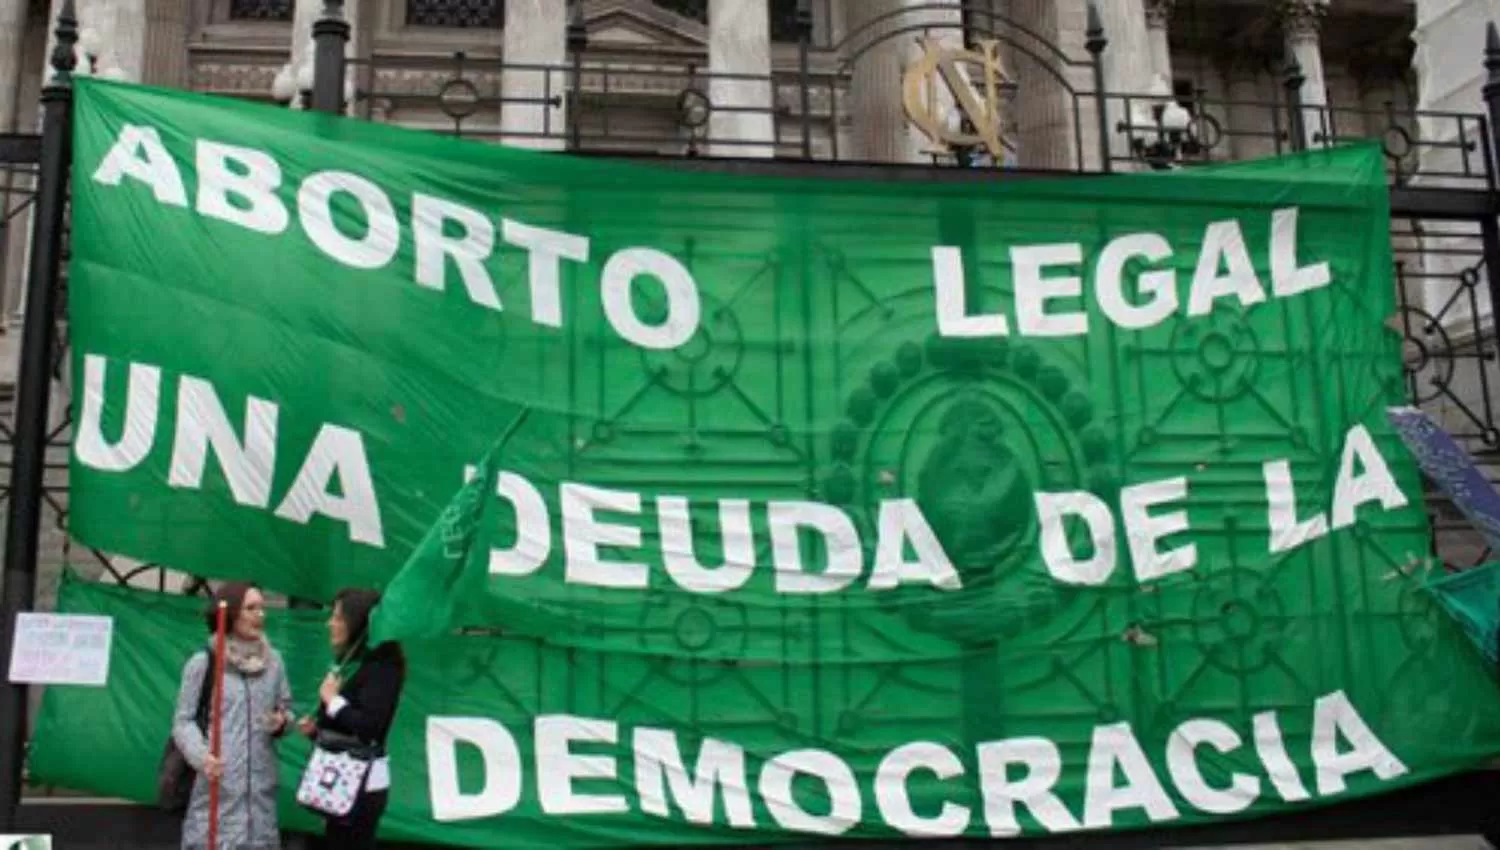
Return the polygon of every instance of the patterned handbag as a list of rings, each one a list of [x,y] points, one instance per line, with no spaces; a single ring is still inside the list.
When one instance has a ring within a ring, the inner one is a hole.
[[[349,737],[321,731],[307,767],[304,772],[296,794],[296,803],[322,815],[342,818],[349,814],[363,788],[375,755],[373,748]]]

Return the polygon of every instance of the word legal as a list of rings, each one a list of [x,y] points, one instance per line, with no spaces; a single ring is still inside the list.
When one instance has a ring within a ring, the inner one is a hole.
[[[1143,231],[1112,238],[1093,260],[1092,296],[1104,317],[1121,328],[1138,330],[1156,326],[1181,309],[1177,270],[1169,265],[1177,251],[1162,235]],[[1083,243],[1012,246],[1009,250],[1017,334],[1022,336],[1061,337],[1089,334],[1089,312],[1081,310],[1085,279],[1069,272],[1086,264]],[[1240,221],[1230,219],[1208,223],[1202,238],[1185,307],[1188,318],[1209,315],[1221,299],[1233,299],[1239,308],[1249,308],[1267,300],[1266,288],[1257,275]],[[954,337],[1006,336],[1013,332],[1008,317],[1001,313],[971,315],[968,311],[963,253],[957,246],[938,246],[931,249],[939,334]],[[1288,207],[1272,212],[1268,248],[1272,297],[1285,298],[1325,287],[1333,280],[1328,262],[1301,264],[1297,257],[1298,207]],[[1134,282],[1141,304],[1127,297],[1127,266],[1135,260],[1157,266],[1138,273]]]

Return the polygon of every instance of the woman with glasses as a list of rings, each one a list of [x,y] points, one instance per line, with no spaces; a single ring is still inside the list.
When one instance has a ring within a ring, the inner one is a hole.
[[[290,725],[292,697],[282,658],[265,637],[265,611],[263,594],[251,584],[228,583],[219,588],[206,615],[209,635],[205,646],[190,657],[183,670],[172,730],[173,741],[196,774],[183,824],[181,843],[182,850],[279,850],[281,845],[277,812],[278,775],[277,742]],[[221,747],[218,757],[210,754],[210,730],[199,722],[200,689],[211,689],[216,681],[222,681]],[[223,672],[213,670],[218,602],[226,602],[226,637]],[[210,778],[220,781],[216,848],[208,848]]]

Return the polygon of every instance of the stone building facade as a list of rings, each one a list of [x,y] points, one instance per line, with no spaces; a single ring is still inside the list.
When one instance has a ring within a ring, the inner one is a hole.
[[[918,36],[996,38],[1012,85],[1004,108],[1008,166],[1097,170],[1103,158],[1090,53],[1088,0],[813,0],[807,80],[811,80],[805,150],[795,0],[348,0],[351,112],[367,118],[530,145],[731,156],[813,156],[824,159],[928,162],[933,145],[908,126],[901,102],[901,71],[916,57]],[[1477,76],[1478,47],[1413,53],[1420,21],[1475,17],[1493,2],[1442,0],[1096,0],[1106,44],[1101,60],[1112,128],[1139,113],[1146,95],[1177,99],[1194,115],[1206,159],[1244,159],[1276,153],[1287,146],[1285,66],[1294,58],[1302,72],[1301,100],[1325,110],[1308,110],[1308,134],[1328,139],[1385,134],[1392,125],[1412,129],[1424,68],[1433,103],[1452,100],[1452,88],[1431,86],[1444,59]],[[292,103],[310,78],[310,29],[322,0],[77,0],[84,34],[79,53],[85,70],[144,83]],[[61,0],[0,0],[0,131],[34,131],[53,14]],[[18,312],[25,229],[12,222],[1,265],[5,315]],[[568,39],[570,23],[586,31],[579,104],[566,104],[572,70]],[[701,91],[714,108],[703,125],[689,127],[679,95],[690,87]],[[1131,157],[1130,133],[1114,132],[1104,144],[1125,168]],[[1478,26],[1449,36],[1472,42]]]
[[[565,147],[574,132],[578,147],[729,156],[803,155],[795,0],[348,0],[351,112],[367,118],[539,147]],[[1302,72],[1301,100],[1328,110],[1308,110],[1308,133],[1323,139],[1381,135],[1394,125],[1412,129],[1424,70],[1432,102],[1448,105],[1455,93],[1446,84],[1434,85],[1444,59],[1477,76],[1478,47],[1413,53],[1419,23],[1479,19],[1491,2],[1436,0],[1097,0],[1111,126],[1137,113],[1145,95],[1173,96],[1200,119],[1207,145],[1200,158],[1245,159],[1275,153],[1287,146],[1285,66],[1294,58]],[[1026,168],[1100,168],[1102,156],[1088,43],[1087,0],[811,0],[809,149],[819,159],[929,162],[932,143],[909,128],[901,105],[901,75],[924,32],[944,38],[997,36],[1013,87],[1005,105],[1009,165]],[[144,83],[294,103],[310,76],[310,30],[322,0],[77,0],[84,35],[79,52],[85,70]],[[56,0],[0,0],[0,131],[33,131]],[[570,22],[587,31],[577,129],[569,124]],[[17,312],[24,241],[12,226],[4,263],[4,313]],[[686,127],[678,97],[685,88],[700,88],[714,108],[704,126]],[[1437,37],[1456,46],[1483,30],[1457,23]],[[1113,157],[1130,158],[1129,134],[1116,132],[1108,142]],[[460,75],[471,85],[446,91],[444,85]]]

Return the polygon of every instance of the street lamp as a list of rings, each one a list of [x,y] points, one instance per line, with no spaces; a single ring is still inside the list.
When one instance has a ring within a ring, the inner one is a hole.
[[[97,31],[91,27],[83,27],[79,33],[77,42],[75,47],[77,63],[73,73],[82,76],[89,76],[93,74],[95,62],[101,50],[100,38]]]
[[[296,67],[290,62],[283,65],[277,72],[272,83],[271,93],[274,100],[292,109],[305,110],[310,108],[314,74],[313,65],[311,59],[306,59]],[[355,91],[353,78],[346,78],[343,90],[343,99],[346,106],[354,101]]]
[[[293,108],[306,109],[310,107],[314,82],[314,63],[311,58],[312,54],[311,50],[295,71],[295,86],[299,96],[293,102]]]
[[[1170,170],[1182,157],[1195,155],[1202,150],[1194,128],[1192,114],[1176,100],[1166,79],[1158,74],[1153,82],[1148,103],[1136,103],[1126,127],[1119,128],[1129,135],[1133,154],[1157,170]]]
[[[311,95],[313,84],[313,41],[309,38],[300,61],[294,52],[290,60],[279,69],[272,82],[272,96],[276,101],[293,109],[309,109],[311,102]]]
[[[99,31],[91,27],[81,29],[75,49],[76,66],[73,73],[80,76],[95,76],[105,79],[117,81],[127,80],[128,76],[114,59],[112,48],[106,44]]]
[[[272,82],[272,96],[278,103],[289,104],[297,95],[296,84],[291,64],[287,63],[278,70]]]
[[[308,108],[311,96],[313,72],[310,61],[306,60],[295,65],[289,61],[279,69],[272,83],[272,95],[275,100],[294,110],[304,110]]]

